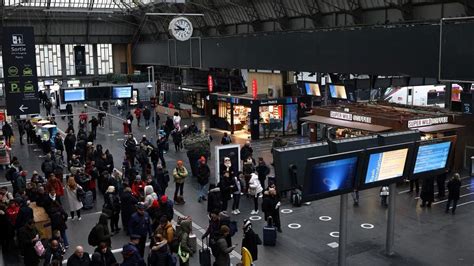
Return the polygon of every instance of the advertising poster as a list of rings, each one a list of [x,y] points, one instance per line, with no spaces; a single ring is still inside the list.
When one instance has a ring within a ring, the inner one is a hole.
[[[7,111],[8,115],[14,115],[35,114],[40,112],[39,105],[37,70],[36,65],[35,44],[33,27],[3,27],[2,45],[4,76]]]
[[[286,105],[285,108],[285,126],[284,124],[286,134],[291,134],[296,133],[297,129],[298,115],[298,108],[297,104],[293,104],[289,105]]]
[[[236,144],[230,144],[228,145],[220,145],[215,147],[215,155],[216,153],[215,159],[216,179],[215,184],[219,183],[221,172],[220,174],[220,169],[224,167],[224,160],[225,158],[229,158],[231,163],[231,166],[235,174],[236,173],[241,169],[240,162],[241,164],[240,155],[240,145]]]

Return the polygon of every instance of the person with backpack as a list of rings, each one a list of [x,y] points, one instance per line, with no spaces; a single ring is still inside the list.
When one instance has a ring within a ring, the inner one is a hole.
[[[227,240],[226,242],[226,238],[230,235],[230,230],[228,226],[224,225],[222,225],[219,230],[219,235],[217,238],[216,244],[216,248],[215,249],[217,254],[214,254],[215,258],[214,266],[226,266],[230,265],[230,256],[229,254],[235,249],[237,245],[235,244],[231,246],[229,246]]]
[[[252,257],[252,260],[255,261],[258,259],[258,245],[262,245],[262,241],[259,236],[259,235],[254,232],[252,228],[252,224],[250,220],[246,218],[243,222],[243,231],[244,233],[242,241],[242,248],[246,248],[250,253]]]
[[[139,251],[142,258],[144,256],[145,246],[147,236],[152,235],[151,226],[151,220],[149,215],[146,211],[145,205],[141,202],[139,202],[136,207],[136,212],[132,216],[129,222],[128,231],[130,235],[140,235],[140,240],[138,246]]]
[[[108,218],[109,218],[105,213],[101,213],[100,218],[99,216],[99,221],[92,229],[89,234],[88,239],[88,244],[94,247],[97,247],[101,242],[105,242],[110,248],[111,244],[111,236],[108,225]]]
[[[51,173],[53,173],[56,166],[54,162],[53,160],[52,162],[51,154],[47,154],[44,161],[41,166],[41,170],[43,171],[45,177],[49,177]]]
[[[76,213],[78,218],[78,220],[82,220],[81,215],[80,209],[81,210],[83,206],[82,201],[85,194],[84,189],[76,183],[76,182],[73,176],[67,176],[67,184],[65,188],[65,197],[67,205],[71,215],[71,219],[74,221],[75,217],[74,213]]]
[[[109,217],[110,221],[110,226],[112,234],[116,234],[122,229],[118,227],[118,225],[120,214],[121,206],[120,199],[117,194],[114,186],[108,186],[108,187],[104,196],[104,202],[103,209]]]
[[[179,240],[178,255],[180,266],[188,266],[189,264],[189,257],[193,256],[193,255],[196,251],[190,244],[189,235],[191,234],[192,230],[192,222],[190,219],[186,219],[180,222],[180,229],[181,227],[180,233],[178,237]]]
[[[160,219],[160,224],[155,231],[155,235],[158,234],[160,235],[166,240],[169,247],[171,251],[172,252],[176,253],[178,250],[178,237],[173,227],[171,222],[168,220],[167,216],[163,215]]]

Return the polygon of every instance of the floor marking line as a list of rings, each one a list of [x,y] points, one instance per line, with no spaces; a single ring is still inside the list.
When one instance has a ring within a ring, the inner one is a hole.
[[[461,188],[470,186],[472,184],[464,184],[466,185],[462,185]],[[416,196],[418,197],[415,197],[415,199],[420,199],[420,196]],[[433,194],[439,194],[439,191],[438,191]],[[448,189],[445,189],[445,192],[448,192]]]
[[[449,199],[446,199],[432,203],[432,205],[436,205],[441,203],[449,201],[447,200]],[[467,196],[472,195],[474,194],[474,192],[470,192],[472,193],[465,194],[460,196],[460,198],[463,197]]]

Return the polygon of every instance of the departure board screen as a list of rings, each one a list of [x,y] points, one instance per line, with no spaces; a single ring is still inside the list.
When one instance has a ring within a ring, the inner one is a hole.
[[[416,159],[415,166],[413,173],[416,174],[442,169],[446,168],[450,152],[451,146],[451,141],[435,143],[430,144],[421,145],[418,150]]]

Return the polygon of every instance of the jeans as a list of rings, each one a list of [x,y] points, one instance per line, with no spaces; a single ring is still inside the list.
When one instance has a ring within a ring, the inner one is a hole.
[[[68,238],[67,237],[66,230],[60,230],[61,237],[63,238],[64,244],[65,246],[69,246]]]
[[[176,199],[178,195],[178,193],[179,191],[179,195],[182,196],[183,196],[183,193],[184,183],[175,183],[176,185],[175,193],[174,194],[174,198]]]
[[[240,197],[241,197],[240,193],[236,194],[233,194],[233,199],[232,210],[234,210],[239,209]]]
[[[446,207],[446,212],[448,212],[451,204],[451,202],[453,202],[452,211],[452,213],[456,213],[455,212],[457,205],[458,200],[456,199],[448,199]]]
[[[79,219],[81,217],[81,213],[80,210],[77,210],[76,213]],[[71,211],[70,214],[71,214],[71,218],[74,218],[74,211]]]
[[[198,192],[198,198],[201,199],[206,197],[207,193],[207,184],[204,185],[198,184],[199,187]]]

